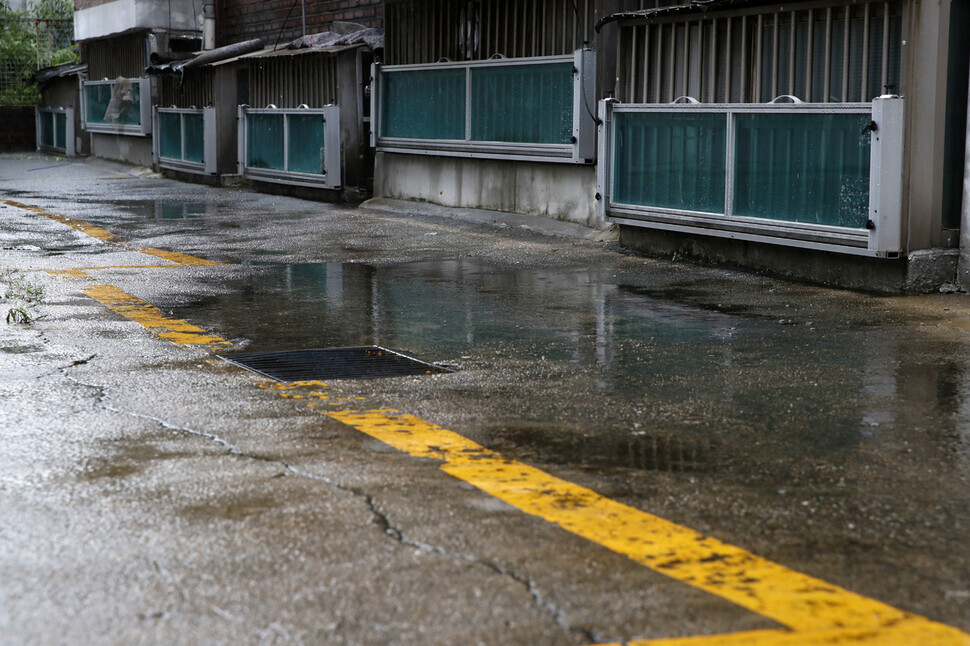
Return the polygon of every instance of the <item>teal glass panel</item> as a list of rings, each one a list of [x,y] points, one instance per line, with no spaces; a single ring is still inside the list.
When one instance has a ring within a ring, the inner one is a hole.
[[[111,84],[85,85],[85,93],[87,122],[94,124],[106,124],[105,116],[111,99]]]
[[[67,121],[67,116],[64,112],[54,113],[54,126],[53,130],[54,138],[54,147],[60,149],[66,149],[67,129],[66,125]]]
[[[253,168],[285,170],[284,161],[284,118],[282,114],[248,114],[247,119],[247,166]]]
[[[204,119],[202,114],[184,114],[182,117],[185,131],[184,158],[186,162],[200,163],[204,163],[205,137]]]
[[[871,118],[868,114],[802,114],[782,113],[736,115],[736,141],[734,214],[793,222],[865,228],[868,218],[870,151],[870,132],[867,127]]]
[[[640,113],[619,112],[615,114],[615,144],[613,201],[619,203],[713,213],[724,213],[726,129],[726,116],[722,114],[692,113],[686,111],[673,113],[644,112]]]
[[[115,82],[86,86],[86,96],[87,122],[94,124],[121,125],[141,125],[140,92],[140,81],[124,79]]]
[[[40,142],[42,146],[49,147],[54,147],[54,124],[53,113],[49,112],[40,112]]]
[[[182,161],[181,115],[176,113],[159,113],[159,126],[160,132],[155,135],[159,137],[159,153],[162,158]]]
[[[382,73],[381,100],[381,136],[407,138],[465,140],[465,115],[466,71],[462,69],[443,69],[439,70],[420,70]]]
[[[288,118],[289,126],[288,170],[295,172],[322,174],[324,170],[323,164],[324,142],[324,123],[322,114],[295,115],[291,114]]]
[[[571,143],[573,120],[573,63],[554,63],[556,64],[514,65],[471,69],[472,94],[471,127],[471,140],[548,144],[567,144]]]

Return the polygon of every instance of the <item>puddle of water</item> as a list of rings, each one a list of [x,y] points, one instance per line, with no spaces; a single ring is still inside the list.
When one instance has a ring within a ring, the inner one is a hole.
[[[502,450],[503,444],[511,444],[516,452],[528,459],[573,466],[599,471],[606,469],[627,469],[647,471],[704,473],[715,471],[721,458],[717,440],[710,438],[690,438],[676,435],[641,432],[623,434],[600,430],[594,434],[566,433],[560,426],[534,423],[500,426],[489,430],[490,445]]]
[[[46,349],[42,346],[34,345],[15,345],[9,346],[0,347],[0,352],[8,354],[22,354],[42,352]]]
[[[663,290],[617,282],[611,268],[523,269],[494,266],[471,258],[381,266],[354,263],[254,264],[247,275],[228,285],[227,294],[208,297],[186,306],[169,304],[162,307],[230,339],[249,341],[239,350],[250,352],[368,345],[379,345],[419,356],[429,361],[460,364],[463,357],[478,365],[494,365],[514,376],[546,363],[557,366],[561,388],[575,385],[576,408],[637,406],[644,428],[694,428],[686,419],[701,419],[710,436],[728,432],[744,446],[784,447],[789,454],[846,455],[910,423],[914,414],[952,429],[956,412],[970,419],[968,366],[956,360],[922,378],[912,364],[925,352],[934,357],[961,356],[950,347],[933,347],[911,327],[850,322],[843,308],[814,314],[811,322],[781,319],[766,308],[705,303],[702,293],[672,290],[669,299]],[[672,468],[660,455],[683,453],[675,442],[652,436],[596,447],[557,445],[557,453],[590,453],[640,469]],[[914,386],[930,378],[932,387]]]

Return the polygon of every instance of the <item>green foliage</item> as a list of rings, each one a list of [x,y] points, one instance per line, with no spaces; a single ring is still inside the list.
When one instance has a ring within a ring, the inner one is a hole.
[[[72,44],[73,34],[73,24],[69,22],[73,15],[73,4],[71,0],[33,0],[26,11],[14,11],[7,0],[0,0],[0,105],[34,105],[40,97],[37,88],[30,84],[29,77],[37,68],[78,61],[77,48]]]

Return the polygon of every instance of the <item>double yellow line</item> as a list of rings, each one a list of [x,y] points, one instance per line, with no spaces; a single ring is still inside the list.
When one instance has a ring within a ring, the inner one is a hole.
[[[321,381],[263,386],[285,397],[307,399],[310,408],[412,456],[439,460],[441,470],[523,511],[620,554],[659,573],[729,601],[780,624],[782,628],[717,635],[628,641],[627,646],[782,646],[918,644],[922,646],[970,646],[970,636],[952,627],[903,611],[762,558],[750,552],[624,504],[520,462],[510,460],[458,434],[416,417],[391,410],[355,410],[347,407],[349,400],[332,398]],[[165,317],[157,308],[112,286],[98,284],[84,289],[84,293],[169,341],[182,346],[224,347],[230,342],[181,320]],[[35,207],[6,202],[67,225],[106,242],[114,242],[114,235],[103,229]],[[180,266],[217,264],[182,254],[140,247],[140,252],[163,258]],[[81,269],[50,273],[77,279],[88,277]]]

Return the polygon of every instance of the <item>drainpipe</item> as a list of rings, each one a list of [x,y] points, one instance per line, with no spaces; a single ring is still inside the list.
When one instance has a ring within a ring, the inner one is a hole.
[[[966,291],[970,291],[970,119],[968,119],[966,137],[966,145],[964,159],[964,176],[961,215],[959,263],[958,262],[957,283]],[[968,108],[970,108],[970,96],[968,96]]]
[[[216,21],[216,10],[214,2],[205,2],[204,7],[203,50],[208,51],[215,48],[216,35],[215,31]]]

